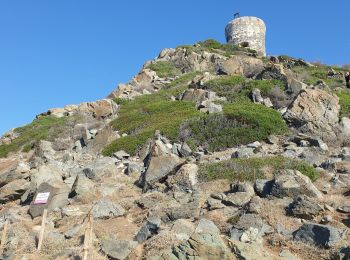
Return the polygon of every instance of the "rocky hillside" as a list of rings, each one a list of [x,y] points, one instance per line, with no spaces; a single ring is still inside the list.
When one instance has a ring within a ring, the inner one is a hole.
[[[139,73],[127,84],[121,84],[106,99],[53,109],[41,114],[30,124],[10,131],[0,138],[0,230],[3,234],[0,249],[1,259],[82,259],[85,252],[89,259],[307,259],[350,259],[350,93],[346,86],[347,70],[284,56],[261,58],[252,50],[208,40],[194,45],[162,50],[157,59],[147,62]],[[37,194],[51,192],[46,204],[34,204]],[[41,250],[37,250],[45,208],[47,213]]]

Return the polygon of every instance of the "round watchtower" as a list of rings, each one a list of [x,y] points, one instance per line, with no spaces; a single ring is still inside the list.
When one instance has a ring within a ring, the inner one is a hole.
[[[227,43],[231,43],[236,45],[240,45],[255,50],[258,54],[262,56],[266,56],[265,38],[266,32],[266,26],[263,20],[256,17],[250,17],[246,16],[244,17],[240,17],[236,18],[230,22],[228,24],[225,29],[225,34]]]

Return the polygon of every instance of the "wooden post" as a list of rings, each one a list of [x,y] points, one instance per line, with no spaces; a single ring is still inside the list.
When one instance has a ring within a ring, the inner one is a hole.
[[[6,220],[3,228],[3,231],[1,239],[0,249],[0,253],[2,253],[6,243],[7,233],[9,222],[10,221]]]
[[[44,209],[43,215],[42,218],[41,228],[39,236],[38,245],[37,250],[40,251],[42,246],[44,235],[46,221],[47,215],[47,209]]]
[[[83,260],[88,260],[88,256],[90,255],[90,256],[92,255],[93,241],[93,217],[91,213],[92,212],[90,212],[87,218],[87,223],[85,231],[84,240],[83,256]]]

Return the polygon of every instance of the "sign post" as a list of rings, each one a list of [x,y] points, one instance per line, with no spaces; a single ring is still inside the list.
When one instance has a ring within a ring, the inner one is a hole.
[[[41,228],[39,236],[38,245],[37,250],[40,251],[42,246],[44,235],[46,221],[47,215],[47,209],[44,209],[42,220]]]

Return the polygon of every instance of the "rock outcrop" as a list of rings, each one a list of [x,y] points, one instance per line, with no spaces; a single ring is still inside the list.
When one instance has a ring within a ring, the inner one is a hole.
[[[339,98],[322,90],[314,89],[307,89],[301,91],[294,101],[289,107],[284,115],[284,118],[291,123],[300,131],[316,135],[326,139],[333,138],[335,141],[334,127],[338,125],[340,108],[339,102]]]

